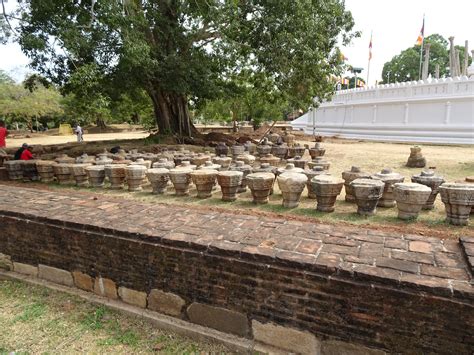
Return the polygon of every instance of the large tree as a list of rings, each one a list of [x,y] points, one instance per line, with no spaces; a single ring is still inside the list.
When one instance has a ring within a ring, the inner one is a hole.
[[[385,63],[383,68],[382,75],[383,81],[384,83],[393,82],[403,82],[407,81],[418,80],[420,73],[420,53],[421,47],[416,45],[402,51],[399,55],[394,56],[390,61]],[[428,68],[429,73],[434,75],[436,65],[439,65],[439,69],[440,77],[449,76],[449,54],[448,41],[439,34],[433,34],[425,38],[425,43],[430,43],[430,58]],[[464,56],[464,47],[460,46],[455,47],[460,50],[460,61],[463,62]]]
[[[33,67],[43,75],[66,88],[70,77],[84,65],[100,74],[101,87],[128,90],[144,89],[152,101],[155,116],[160,131],[192,136],[194,131],[187,103],[213,98],[221,93],[230,76],[244,69],[263,74],[296,105],[306,107],[316,95],[322,100],[332,92],[332,85],[327,78],[340,73],[340,60],[335,47],[340,39],[345,44],[352,38],[353,18],[345,9],[343,0],[293,0],[289,1],[243,0],[31,0],[22,3],[20,14],[19,39],[24,52],[31,58]]]

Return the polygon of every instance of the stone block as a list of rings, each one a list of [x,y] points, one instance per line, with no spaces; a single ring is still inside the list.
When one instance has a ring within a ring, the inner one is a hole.
[[[421,253],[426,253],[428,254],[432,252],[432,248],[431,244],[426,242],[420,241],[411,241],[409,244],[409,251],[411,251]]]
[[[6,169],[6,167],[0,167],[0,181],[7,181],[9,180],[8,173]]]
[[[216,307],[198,303],[193,303],[187,308],[187,313],[191,322],[212,328],[213,328],[226,333],[230,333],[245,337],[249,336],[249,328],[247,316],[245,314],[224,308]]]
[[[319,340],[311,333],[270,323],[261,323],[255,320],[252,320],[252,326],[254,341],[262,343],[294,353],[317,355],[320,355],[321,344]]]
[[[37,277],[38,275],[38,267],[31,265],[17,262],[13,262],[13,270],[18,273],[32,276]]]
[[[74,281],[75,286],[80,289],[91,292],[93,291],[94,281],[92,277],[79,271],[73,271],[72,274]]]
[[[46,280],[59,284],[67,286],[74,286],[74,283],[71,272],[62,269],[51,267],[46,265],[38,264],[38,276]]]
[[[13,264],[10,256],[2,253],[0,253],[0,269],[3,269],[8,271],[13,270]]]
[[[321,355],[383,355],[387,353],[383,351],[376,349],[369,348],[361,345],[339,341],[332,340],[322,341],[321,348]]]
[[[124,287],[119,287],[118,290],[118,294],[122,300],[126,303],[143,308],[146,308],[147,296],[145,292],[142,292],[131,289]]]
[[[103,278],[99,276],[95,278],[94,285],[94,292],[98,295],[108,297],[106,298],[117,299],[118,297],[117,292],[117,288],[115,282],[107,278]]]
[[[148,308],[155,311],[169,315],[173,316],[177,316],[181,315],[185,302],[181,297],[177,295],[172,293],[166,292],[156,289],[152,289],[148,296]]]

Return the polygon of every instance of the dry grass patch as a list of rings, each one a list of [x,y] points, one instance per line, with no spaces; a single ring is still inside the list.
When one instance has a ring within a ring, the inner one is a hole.
[[[97,306],[71,295],[17,281],[0,281],[0,354],[77,353],[110,354],[138,354],[153,353],[176,354],[217,353],[230,352],[221,346],[203,342],[199,343],[177,335],[154,328],[151,324],[138,318],[125,315],[103,306]]]

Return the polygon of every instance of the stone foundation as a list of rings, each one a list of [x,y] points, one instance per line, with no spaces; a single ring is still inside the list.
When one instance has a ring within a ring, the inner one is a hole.
[[[96,200],[73,193],[55,193],[17,188],[14,195],[0,185],[0,249],[2,265],[13,265],[14,271],[77,287],[101,295],[243,337],[281,350],[313,354],[358,353],[446,353],[469,354],[474,346],[474,292],[465,256],[458,242],[411,235],[402,236],[364,229],[336,227],[303,222],[201,211],[167,206],[142,204],[131,201],[101,198]],[[27,202],[30,207],[26,212],[22,207]]]

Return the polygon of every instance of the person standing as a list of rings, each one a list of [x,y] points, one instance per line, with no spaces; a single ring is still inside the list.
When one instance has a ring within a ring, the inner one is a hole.
[[[4,150],[2,149],[6,147],[6,138],[8,135],[8,131],[6,127],[5,126],[5,122],[2,120],[0,120],[0,150]]]
[[[77,123],[75,130],[75,132],[77,136],[77,142],[82,142],[83,140],[83,132],[82,127],[78,124]]]

